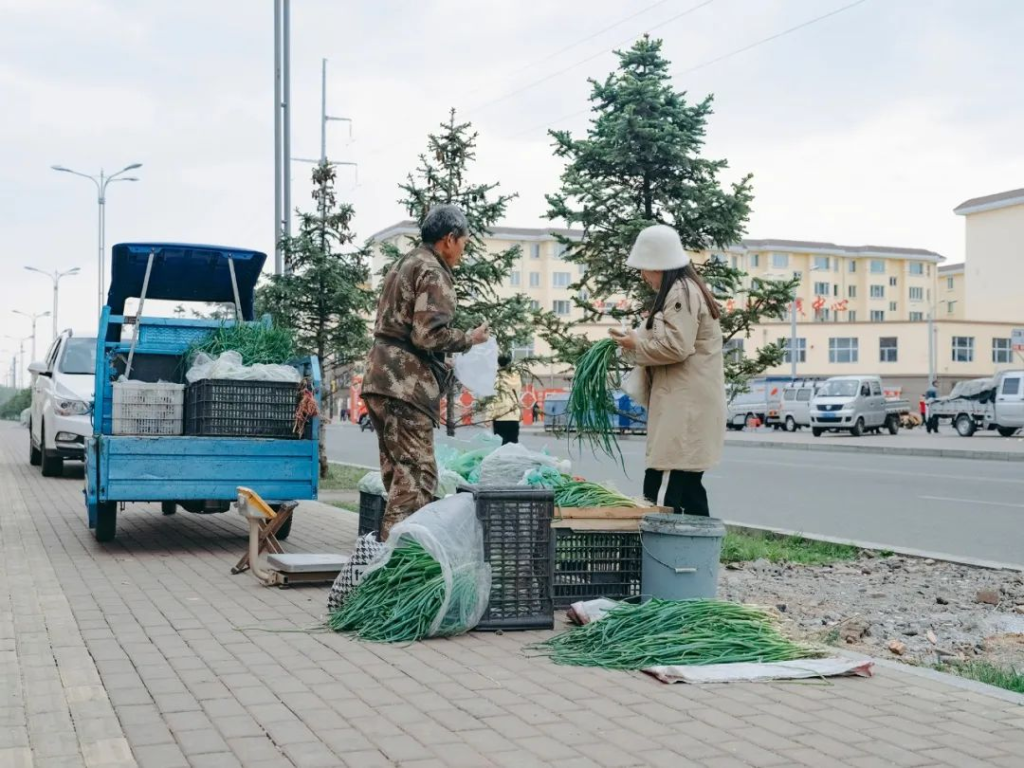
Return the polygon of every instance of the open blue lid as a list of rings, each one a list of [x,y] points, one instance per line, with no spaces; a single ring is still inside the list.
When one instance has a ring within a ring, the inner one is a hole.
[[[122,315],[126,298],[141,296],[149,254],[155,254],[147,292],[147,299],[235,303],[228,261],[233,261],[243,319],[254,320],[255,287],[267,255],[256,251],[219,246],[172,243],[123,243],[114,245],[107,303],[114,315]]]

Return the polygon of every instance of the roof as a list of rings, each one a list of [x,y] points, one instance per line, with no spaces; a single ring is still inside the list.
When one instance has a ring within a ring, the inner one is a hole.
[[[965,265],[962,261],[961,263],[942,265],[938,268],[940,273],[945,274],[955,274],[964,273]]]
[[[936,262],[945,260],[940,254],[925,249],[867,245],[861,246],[847,246],[826,242],[780,239],[744,239],[739,244],[732,246],[731,250],[769,250],[773,249],[846,256],[872,256],[896,258],[915,257]],[[574,239],[582,239],[584,230],[553,228],[527,228],[498,226],[491,229],[491,236],[498,238],[505,237],[522,240],[551,240],[555,234]],[[370,239],[374,241],[384,240],[399,235],[416,233],[417,229],[416,222],[409,220],[397,223],[373,235]]]
[[[954,213],[960,215],[966,215],[999,209],[1024,204],[1024,188],[1022,188],[970,199],[962,203],[954,209]]]

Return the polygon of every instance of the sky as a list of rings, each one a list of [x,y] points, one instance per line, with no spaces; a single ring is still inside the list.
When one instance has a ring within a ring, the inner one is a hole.
[[[414,166],[429,133],[454,107],[479,130],[478,158],[471,177],[516,193],[505,224],[546,227],[544,194],[557,191],[561,162],[552,156],[547,126],[585,132],[590,78],[602,78],[616,67],[614,52],[646,32],[664,39],[676,86],[694,100],[715,94],[705,155],[729,160],[726,182],[751,172],[755,195],[748,236],[929,248],[955,262],[963,259],[963,222],[951,209],[968,198],[1024,186],[1024,154],[1019,151],[1024,114],[1024,4],[1013,0],[866,0],[836,15],[736,54],[739,50],[848,4],[853,0],[562,0],[555,4],[480,0],[295,0],[291,3],[292,156],[318,156],[321,59],[328,58],[328,114],[352,119],[352,140],[344,122],[328,126],[328,157],[358,165],[339,168],[338,194],[356,207],[355,228],[360,240],[405,217],[397,185]],[[123,241],[171,241],[227,244],[273,252],[273,3],[269,0],[179,0],[173,4],[132,0],[0,0],[0,221],[6,246],[0,261],[0,360],[7,361],[30,330],[29,320],[10,311],[45,312],[52,306],[52,282],[22,267],[82,271],[61,281],[59,327],[94,334],[97,299],[97,208],[91,181],[52,170],[54,163],[93,175],[141,162],[137,182],[112,183],[107,192],[107,247]],[[309,164],[291,165],[293,204],[309,207]],[[46,317],[37,326],[37,358],[52,336]]]

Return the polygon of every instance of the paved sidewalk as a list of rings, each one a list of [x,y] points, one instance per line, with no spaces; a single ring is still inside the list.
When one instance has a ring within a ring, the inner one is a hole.
[[[478,634],[399,647],[361,644],[333,634],[242,632],[237,627],[296,628],[315,623],[325,608],[326,588],[312,587],[283,590],[262,588],[251,576],[228,573],[245,547],[245,526],[236,514],[160,516],[159,508],[136,506],[121,515],[118,541],[100,546],[86,528],[80,469],[70,464],[64,479],[48,480],[28,465],[25,430],[0,425],[0,664],[0,767],[141,766],[145,768],[199,767],[346,766],[515,766],[706,766],[856,766],[1020,766],[1024,747],[1024,708],[1008,698],[883,666],[874,679],[710,687],[665,686],[645,676],[563,667],[523,656],[522,647],[545,633]],[[320,506],[298,511],[289,550],[344,551],[354,539],[356,515]]]

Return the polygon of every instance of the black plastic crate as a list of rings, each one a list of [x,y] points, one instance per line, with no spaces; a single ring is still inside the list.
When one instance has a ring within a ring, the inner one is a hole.
[[[485,558],[491,567],[492,583],[488,609],[475,629],[482,630],[512,630],[551,629],[554,625],[554,611],[552,583],[555,549],[555,541],[551,527],[554,511],[554,496],[552,490],[517,488],[504,489],[488,488],[475,490],[477,517],[483,524]]]
[[[376,533],[378,540],[386,504],[386,498],[380,495],[361,491],[359,497],[359,508],[358,535],[361,537],[369,533]]]
[[[641,591],[642,546],[639,531],[610,531],[576,530],[569,528],[555,528],[554,604],[558,608],[565,608],[578,601],[597,599],[602,597],[618,600],[639,596]]]
[[[295,417],[301,391],[301,384],[287,382],[204,379],[190,384],[186,388],[185,435],[204,436],[288,438],[294,439],[298,437],[294,432]],[[302,438],[309,439],[310,426],[308,423]]]

